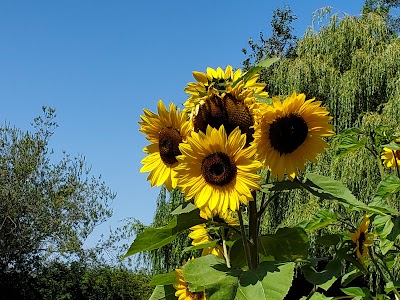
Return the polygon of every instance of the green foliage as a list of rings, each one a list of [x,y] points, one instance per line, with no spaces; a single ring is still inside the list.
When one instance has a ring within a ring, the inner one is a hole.
[[[72,299],[76,300],[83,299],[91,300],[100,299],[140,299],[147,300],[151,293],[151,289],[148,284],[150,279],[147,275],[134,273],[123,268],[115,268],[107,266],[98,266],[92,268],[78,262],[74,262],[69,265],[61,263],[53,263],[44,269],[38,276],[38,290],[43,300],[58,299]]]
[[[237,269],[228,269],[223,261],[212,255],[207,255],[187,263],[183,268],[184,277],[189,283],[189,288],[194,291],[199,291],[206,290],[207,299],[283,299],[287,293],[291,285],[294,272],[294,263],[262,262],[257,270],[249,271],[245,271]]]
[[[50,108],[43,108],[43,116],[37,117],[33,122],[34,132],[26,132],[6,125],[0,126],[0,218],[1,222],[0,231],[0,282],[7,282],[15,287],[20,287],[26,284],[21,276],[25,274],[28,281],[29,275],[50,259],[62,257],[67,259],[72,256],[84,259],[97,258],[94,249],[83,250],[82,246],[87,237],[95,227],[106,220],[112,213],[109,204],[115,195],[110,191],[100,177],[92,177],[83,157],[72,157],[66,153],[58,160],[53,156],[53,152],[49,148],[49,141],[57,125],[55,121],[55,110]],[[18,274],[18,281],[10,282],[13,274]]]
[[[130,256],[139,252],[152,250],[157,249],[172,242],[176,237],[180,233],[188,229],[193,226],[204,223],[204,219],[200,217],[198,208],[187,213],[181,214],[173,218],[169,224],[163,227],[157,228],[150,227],[144,230],[135,240],[132,244],[128,251],[123,258]]]

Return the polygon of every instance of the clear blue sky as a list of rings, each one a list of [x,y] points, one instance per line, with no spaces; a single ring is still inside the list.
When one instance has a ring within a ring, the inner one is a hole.
[[[191,1],[117,1],[37,0],[33,1],[1,0],[0,8],[0,123],[8,122],[25,130],[29,129],[32,119],[41,113],[42,104],[56,108],[59,126],[50,144],[59,153],[64,150],[73,155],[84,154],[94,176],[101,174],[106,183],[118,195],[112,205],[114,213],[110,220],[97,228],[91,237],[94,242],[102,232],[107,235],[109,226],[115,229],[123,218],[133,217],[147,224],[151,223],[159,188],[151,188],[146,180],[147,174],[139,174],[140,161],[144,156],[142,149],[147,143],[144,136],[138,132],[140,115],[145,107],[155,112],[157,99],[182,104],[187,97],[183,90],[187,83],[192,80],[192,70],[205,71],[206,67],[225,67],[229,64],[236,68],[241,67],[241,62],[246,58],[241,51],[251,36],[256,41],[261,30],[268,36],[273,9],[288,4],[299,18],[293,25],[299,38],[311,23],[311,15],[316,9],[330,5],[337,11],[342,11],[352,15],[359,13],[364,1],[360,0],[314,1],[265,1],[213,1],[209,2]]]

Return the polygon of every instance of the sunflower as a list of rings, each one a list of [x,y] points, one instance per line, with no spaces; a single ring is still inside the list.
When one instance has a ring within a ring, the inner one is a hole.
[[[224,72],[221,68],[214,69],[208,68],[207,73],[193,72],[193,75],[198,82],[196,83],[189,83],[185,91],[192,96],[184,104],[193,122],[194,131],[198,132],[199,130],[205,132],[208,125],[218,129],[223,124],[228,134],[235,128],[239,126],[242,132],[247,134],[247,145],[253,140],[254,127],[257,120],[258,102],[254,95],[256,94],[263,97],[268,97],[268,93],[264,91],[265,83],[257,82],[259,78],[260,74],[254,74],[245,80],[240,69],[233,73],[232,67],[228,66]]]
[[[303,171],[307,160],[315,163],[317,154],[322,152],[328,145],[321,137],[331,136],[334,135],[331,124],[327,123],[333,118],[328,116],[329,112],[325,108],[320,106],[321,102],[314,99],[306,100],[305,94],[298,94],[294,93],[286,99],[283,103],[277,98],[273,98],[273,107],[265,105],[261,110],[262,117],[254,135],[254,142],[257,146],[258,158],[264,161],[264,163],[271,171],[272,178],[278,177],[279,182],[283,180],[285,174],[288,174],[290,181],[294,179],[297,173],[297,169]]]
[[[201,224],[191,227],[190,229],[192,232],[187,236],[192,239],[192,245],[195,246],[211,242],[213,240],[209,234],[206,228],[206,224]],[[204,256],[209,254],[213,254],[219,258],[223,259],[224,257],[223,249],[221,245],[218,244],[214,246],[216,247],[209,247],[203,248],[202,253],[201,255]]]
[[[180,186],[187,200],[194,198],[194,204],[201,209],[207,208],[211,211],[223,212],[229,209],[233,211],[238,210],[240,203],[247,204],[248,200],[253,200],[251,193],[251,189],[259,189],[259,185],[260,175],[254,174],[263,167],[259,161],[254,160],[255,148],[252,146],[245,148],[246,138],[245,134],[242,135],[239,128],[234,129],[228,137],[223,125],[218,129],[208,126],[205,134],[201,131],[192,133],[185,143],[180,144],[179,148],[183,155],[177,157],[180,163],[176,170]]]
[[[388,168],[395,168],[393,169],[400,167],[400,150],[393,150],[386,147],[384,147],[381,156],[382,161],[383,159],[383,164]],[[396,139],[395,142],[396,143],[400,143],[400,139]],[[397,167],[396,165],[397,163]]]
[[[158,115],[148,110],[144,110],[144,116],[141,116],[142,121],[138,123],[141,125],[140,131],[146,135],[147,140],[153,143],[142,149],[148,155],[140,161],[143,165],[139,172],[151,172],[146,180],[150,180],[151,186],[159,186],[164,184],[169,191],[177,186],[177,181],[175,177],[175,168],[178,164],[176,156],[180,155],[179,144],[184,141],[189,134],[190,130],[190,124],[187,120],[188,118],[187,114],[182,112],[171,102],[168,112],[161,99],[158,102]]]
[[[354,251],[359,260],[363,265],[364,263],[364,258],[368,258],[368,252],[367,247],[373,244],[373,240],[370,238],[374,238],[374,234],[368,233],[368,229],[370,222],[369,216],[365,215],[362,221],[357,229],[354,233],[350,233],[350,237],[353,242],[355,245]]]
[[[206,300],[206,296],[204,291],[198,292],[191,292],[188,287],[188,283],[184,280],[182,268],[177,268],[179,269],[175,269],[176,280],[173,286],[176,289],[175,296],[178,297],[178,300]]]

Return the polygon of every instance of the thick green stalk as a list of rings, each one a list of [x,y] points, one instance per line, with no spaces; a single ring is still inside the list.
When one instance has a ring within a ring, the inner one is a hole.
[[[258,237],[259,231],[257,211],[256,200],[256,193],[254,190],[252,193],[254,201],[249,201],[248,205],[249,219],[249,237],[250,259],[250,264],[249,268],[253,270],[257,268],[259,264],[258,241]]]
[[[249,245],[246,232],[244,226],[242,212],[243,214],[242,207],[243,206],[239,206],[238,216],[239,218],[241,233],[244,250],[247,263],[247,265],[250,269],[250,263],[251,261],[250,256],[250,252]]]

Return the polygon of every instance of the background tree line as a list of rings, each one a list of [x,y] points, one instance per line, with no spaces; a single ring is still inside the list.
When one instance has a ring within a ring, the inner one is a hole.
[[[82,249],[86,239],[96,226],[107,220],[113,214],[110,205],[115,195],[99,177],[93,177],[83,157],[72,157],[65,152],[60,159],[55,158],[49,146],[49,142],[57,127],[55,109],[43,107],[43,114],[34,119],[32,132],[26,132],[6,124],[0,127],[0,281],[1,299],[148,299],[150,290],[147,285],[149,278],[144,274],[137,274],[117,262],[112,266],[106,265],[103,255],[117,240],[100,241],[97,247]]]

